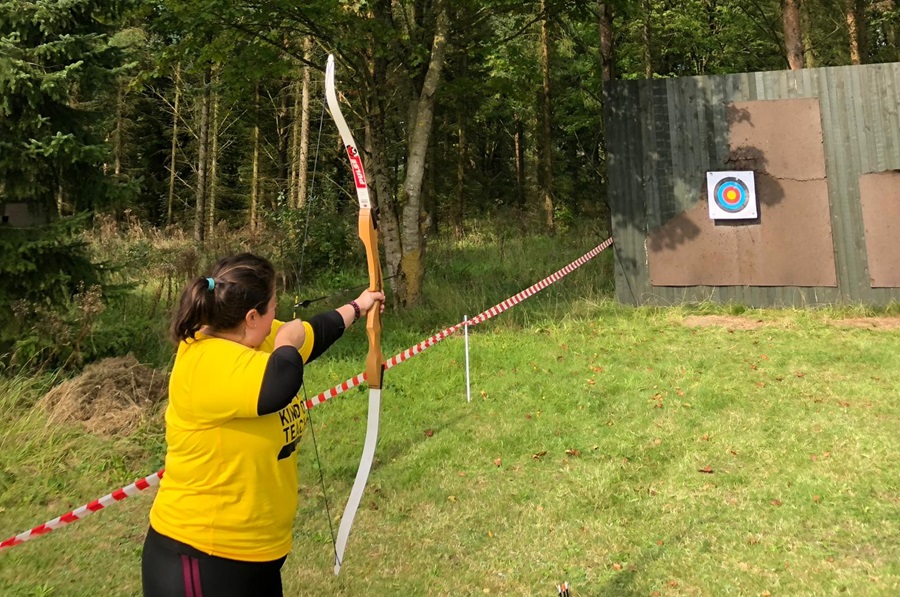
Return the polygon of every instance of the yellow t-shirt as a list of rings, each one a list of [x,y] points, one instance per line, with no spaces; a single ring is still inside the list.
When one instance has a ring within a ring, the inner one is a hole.
[[[236,560],[258,562],[276,560],[291,551],[292,527],[298,500],[298,479],[296,445],[306,428],[307,416],[298,397],[278,413],[257,416],[257,407],[264,373],[274,345],[275,332],[283,323],[275,320],[270,335],[256,351],[231,341],[197,334],[197,340],[183,342],[179,345],[169,384],[169,402],[165,413],[167,445],[166,469],[150,514],[150,523],[157,532],[212,555]],[[306,340],[299,353],[306,363],[314,345],[312,326],[305,322]]]

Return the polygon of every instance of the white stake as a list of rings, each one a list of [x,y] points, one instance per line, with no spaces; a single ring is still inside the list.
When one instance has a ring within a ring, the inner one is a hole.
[[[471,402],[470,376],[469,355],[469,344],[468,337],[469,339],[468,330],[469,326],[467,325],[468,317],[466,314],[463,319],[465,331],[465,356],[466,378],[467,402]]]

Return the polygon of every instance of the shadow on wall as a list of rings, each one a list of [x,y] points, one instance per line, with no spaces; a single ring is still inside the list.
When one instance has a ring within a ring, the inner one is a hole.
[[[748,108],[725,102],[723,97],[715,95],[711,98],[698,89],[696,101],[707,102],[703,107],[704,113],[724,115],[724,122],[707,122],[706,140],[713,143],[707,153],[708,159],[705,163],[691,164],[673,154],[673,193],[681,189],[681,196],[675,198],[684,209],[654,230],[648,230],[648,250],[655,252],[667,250],[676,250],[679,246],[697,238],[711,227],[738,228],[762,224],[765,211],[759,208],[757,218],[736,220],[710,220],[708,213],[708,191],[706,177],[706,171],[753,171],[755,175],[757,198],[760,205],[773,206],[784,200],[784,189],[777,179],[768,175],[769,160],[765,148],[750,144],[748,139],[736,144],[729,133],[740,125],[748,129],[755,129],[751,112]],[[685,158],[694,157],[686,154]]]
[[[724,91],[726,76],[644,81],[617,81],[605,90],[605,112],[608,152],[609,204],[617,237],[636,235],[647,238],[647,248],[654,251],[674,250],[700,236],[704,228],[691,218],[678,218],[680,214],[707,202],[706,171],[754,170],[758,175],[767,171],[768,159],[764,148],[756,146],[748,139],[735,147],[731,144],[730,131],[738,125],[754,129],[752,114],[747,107],[727,102]],[[622,269],[630,276],[645,266],[635,255],[644,251],[628,250],[619,258]],[[784,198],[777,182],[766,185],[764,202],[772,204]],[[744,226],[745,222],[723,224],[723,226]]]
[[[768,160],[764,148],[751,144],[749,137],[735,147],[728,132],[740,125],[751,131],[755,128],[751,111],[747,108],[726,102],[723,96],[710,89],[697,86],[697,78],[692,78],[678,83],[686,83],[677,90],[678,97],[689,98],[687,110],[680,101],[676,103],[684,112],[668,113],[662,117],[669,123],[664,132],[669,148],[661,147],[652,159],[663,164],[651,178],[656,188],[649,190],[659,195],[659,212],[654,219],[652,202],[647,204],[647,249],[654,252],[673,250],[697,238],[709,227],[743,227],[762,224],[762,209],[756,219],[710,221],[708,214],[708,199],[706,171],[751,170],[755,173],[758,200],[764,205],[775,205],[784,199],[784,191],[776,179],[765,180],[768,167]],[[690,117],[695,114],[703,114],[705,118],[697,120]],[[656,120],[661,116],[657,111],[651,116]],[[687,213],[695,210],[694,217],[685,217]],[[660,152],[668,150],[668,159]],[[670,88],[668,93],[677,93]]]

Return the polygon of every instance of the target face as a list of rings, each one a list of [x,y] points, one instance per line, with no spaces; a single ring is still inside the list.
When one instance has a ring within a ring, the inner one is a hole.
[[[727,177],[718,182],[715,189],[715,203],[722,209],[730,213],[736,213],[741,211],[747,206],[749,199],[749,190],[743,182],[733,177]]]
[[[715,220],[724,219],[752,219],[758,216],[753,171],[738,171],[734,172],[707,172],[710,218]]]

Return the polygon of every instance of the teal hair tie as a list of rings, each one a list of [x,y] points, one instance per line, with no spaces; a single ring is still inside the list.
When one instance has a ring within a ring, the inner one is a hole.
[[[215,282],[213,278],[209,277],[207,278],[206,278],[208,286],[208,291],[213,291],[215,287]]]

